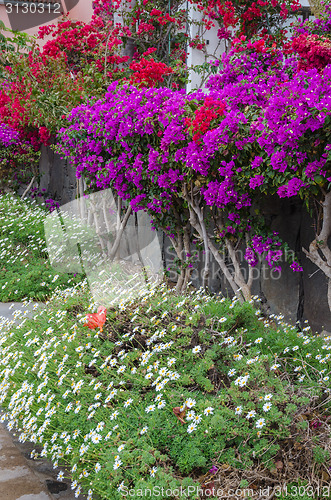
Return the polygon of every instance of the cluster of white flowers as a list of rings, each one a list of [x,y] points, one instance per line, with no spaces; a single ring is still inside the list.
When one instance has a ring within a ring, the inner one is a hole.
[[[65,459],[73,463],[71,471],[75,479],[72,484],[76,498],[80,495],[81,487],[96,476],[101,477],[104,466],[99,451],[104,447],[113,448],[112,460],[109,464],[110,471],[115,476],[125,469],[131,445],[123,431],[127,416],[135,413],[139,407],[139,426],[134,430],[139,439],[149,437],[155,427],[157,417],[167,419],[171,415],[176,423],[173,408],[179,405],[181,423],[187,439],[193,439],[195,431],[208,428],[213,422],[212,416],[220,410],[214,397],[207,402],[184,395],[180,402],[174,400],[173,395],[187,368],[180,365],[180,356],[174,339],[179,330],[170,320],[170,311],[149,317],[144,304],[149,296],[140,297],[141,305],[132,308],[129,325],[118,338],[112,351],[104,355],[100,341],[95,333],[83,328],[84,314],[72,321],[62,306],[82,290],[85,285],[58,292],[56,304],[61,304],[50,317],[48,311],[40,311],[35,318],[35,326],[25,327],[23,321],[15,327],[9,327],[0,334],[0,401],[7,409],[0,419],[8,422],[8,428],[22,428],[18,439],[22,442],[29,440],[43,447],[41,453],[33,452],[33,457],[50,456],[55,467]],[[230,354],[232,361],[227,370],[228,377],[233,377],[232,388],[241,396],[251,385],[254,377],[244,371],[255,370],[255,363],[261,363],[265,357],[258,350],[264,346],[261,336],[245,346],[237,342],[235,330],[230,333],[223,332],[222,342],[214,345]],[[277,407],[277,398],[271,403],[273,394],[261,395],[262,400],[258,407],[246,406],[246,400],[235,402],[234,414],[259,430],[268,425],[267,419]],[[200,289],[175,305],[179,319],[181,308],[188,300],[195,316],[211,298]],[[310,355],[323,365],[320,375],[322,385],[328,384],[329,376],[326,364],[330,357],[330,339],[326,338],[320,351]],[[192,364],[202,363],[206,345],[187,348]],[[291,356],[297,355],[310,339],[303,334],[294,342],[299,345],[287,350]],[[136,376],[144,390],[140,400],[128,386]],[[131,349],[134,336],[147,338],[147,347]],[[273,377],[277,377],[282,361],[280,353],[275,358],[271,367]],[[71,428],[58,430],[59,413],[66,415]],[[161,297],[158,305],[167,304],[170,292],[161,289]],[[88,421],[88,433],[77,423],[74,428],[71,422]],[[25,377],[12,384],[16,372],[23,372]],[[147,318],[143,329],[137,320],[142,314]],[[152,477],[157,475],[158,468],[157,464],[148,471]],[[219,321],[221,327],[230,319],[223,316]],[[115,486],[120,492],[124,487],[123,481]],[[65,474],[60,470],[57,480],[63,480]],[[88,499],[92,500],[93,488],[88,490]],[[47,324],[42,332],[39,325],[46,320]],[[92,303],[86,310],[94,311],[96,305]],[[127,305],[123,302],[118,309],[126,310]],[[303,377],[297,369],[294,376]],[[236,298],[231,304],[232,308],[237,304]],[[165,320],[166,326],[159,321],[160,317]],[[20,345],[16,335],[24,340]],[[90,382],[86,373],[91,373]]]

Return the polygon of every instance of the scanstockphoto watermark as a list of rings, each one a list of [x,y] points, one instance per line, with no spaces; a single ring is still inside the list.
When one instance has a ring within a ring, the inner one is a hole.
[[[253,489],[247,488],[227,489],[211,487],[202,488],[194,485],[183,488],[182,486],[177,488],[167,488],[155,485],[151,490],[147,488],[143,489],[134,488],[130,489],[127,487],[123,486],[120,491],[121,495],[126,498],[134,497],[149,498],[186,498],[190,499],[201,498],[218,498],[222,499],[224,498],[236,500],[236,499],[251,498],[257,496]],[[262,491],[262,487],[259,491],[259,496],[264,495],[267,499],[273,490],[270,488],[266,488]]]
[[[123,485],[119,490],[121,494],[124,498],[186,498],[190,499],[207,498],[212,498],[238,500],[249,499],[268,500],[272,498],[279,498],[283,497],[296,499],[301,498],[330,498],[331,490],[331,485],[314,488],[312,486],[280,485],[273,487],[248,488],[228,488],[224,489],[220,487],[202,488],[199,486],[189,486],[185,488],[181,487],[177,488],[166,488],[157,485],[150,489],[131,489]]]
[[[47,216],[44,225],[48,253],[51,264],[58,272],[73,273],[85,273],[90,290],[95,302],[107,308],[113,305],[130,300],[149,292],[163,280],[163,267],[161,241],[159,233],[152,228],[149,216],[143,211],[133,212],[131,206],[112,194],[111,188],[102,191],[83,196],[60,207]]]
[[[15,31],[23,31],[43,25],[53,21],[69,11],[73,8],[80,2],[87,1],[85,0],[38,0],[34,1],[28,0],[0,0],[0,4],[4,5],[8,18],[10,28]]]
[[[278,280],[281,278],[284,262],[272,268],[261,258],[258,265],[250,269],[245,257],[245,252],[240,249],[236,251],[236,252],[241,274],[246,282],[251,274],[254,280]],[[191,269],[190,280],[193,281],[202,282],[202,278],[204,272],[205,256],[203,252],[199,252],[191,258]],[[167,258],[167,276],[172,281],[176,281],[178,274],[172,263],[177,257],[177,253],[171,244],[164,246],[164,252]],[[210,256],[209,263],[209,277],[210,281],[222,279],[222,272],[218,263]],[[292,251],[287,251],[285,255],[286,260],[290,256],[294,257],[295,253]],[[227,257],[225,252],[220,249],[219,253],[227,263]],[[231,273],[233,272],[233,266],[229,262],[228,267]]]

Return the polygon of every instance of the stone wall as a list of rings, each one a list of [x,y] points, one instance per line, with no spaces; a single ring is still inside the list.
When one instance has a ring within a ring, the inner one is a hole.
[[[271,274],[267,265],[263,264],[257,268],[253,288],[253,292],[262,298],[266,307],[270,313],[283,314],[286,321],[293,324],[298,320],[302,325],[306,318],[313,329],[320,332],[324,330],[331,332],[331,316],[327,301],[327,281],[323,273],[312,263],[308,260],[302,251],[302,247],[308,248],[310,242],[313,238],[313,222],[300,200],[282,200],[277,197],[269,200],[264,209],[269,219],[272,230],[277,231],[282,239],[288,242],[289,246],[298,253],[304,272],[295,274],[286,263],[282,263],[282,270],[280,274]],[[49,148],[43,148],[40,163],[40,189],[46,189],[48,197],[55,199],[62,205],[75,199],[77,191],[75,173],[71,167]],[[215,293],[221,292],[232,297],[232,292],[219,272],[216,262],[212,260],[211,265],[210,290]],[[173,253],[170,249],[171,243],[164,238],[163,247],[165,265],[171,262]],[[199,286],[202,267],[202,255],[200,261],[196,265],[194,285]],[[243,260],[242,265],[244,269],[246,264]]]
[[[39,190],[46,189],[47,197],[56,200],[62,205],[71,201],[76,198],[77,184],[74,169],[49,147],[42,146],[40,162],[39,165],[40,179]]]

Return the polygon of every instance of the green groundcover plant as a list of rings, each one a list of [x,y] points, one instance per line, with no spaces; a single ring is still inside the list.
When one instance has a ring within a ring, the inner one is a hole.
[[[35,202],[23,201],[11,195],[1,195],[0,200],[0,302],[20,301],[27,298],[41,301],[45,300],[58,288],[66,287],[79,281],[82,275],[76,276],[65,273],[57,273],[49,263],[44,232],[44,220],[49,212]]]
[[[313,336],[308,326],[301,331],[282,322],[282,316],[265,318],[253,304],[209,295],[201,289],[180,298],[164,285],[149,290],[134,300],[108,309],[105,323],[95,331],[85,327],[97,306],[91,302],[86,284],[82,283],[54,295],[45,308],[33,317],[4,326],[1,331],[0,372],[0,403],[3,409],[1,420],[11,429],[17,430],[21,442],[30,441],[36,444],[32,457],[49,457],[58,471],[58,481],[69,475],[76,497],[85,492],[88,499],[119,499],[126,495],[135,498],[145,496],[156,497],[179,498],[179,488],[189,492],[188,498],[204,498],[207,488],[222,488],[225,498],[227,489],[247,486],[255,492],[262,487],[280,487],[284,480],[304,484],[317,480],[324,486],[330,479],[330,397],[331,337]]]

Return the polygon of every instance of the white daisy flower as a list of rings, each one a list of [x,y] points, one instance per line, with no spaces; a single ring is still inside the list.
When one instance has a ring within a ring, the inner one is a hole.
[[[124,488],[124,482],[123,480],[119,486],[118,485],[117,491],[119,491],[119,492],[123,490]]]
[[[246,416],[246,420],[247,418],[248,420],[256,416],[256,412],[255,410],[251,410]]]
[[[207,407],[204,411],[204,413],[207,417],[207,415],[212,415],[214,410],[215,409],[211,407]]]
[[[237,406],[235,409],[235,414],[238,415],[242,414],[243,408],[242,406]]]
[[[196,405],[196,401],[193,399],[189,398],[185,401],[185,405],[187,408],[191,408]]]
[[[193,420],[193,419],[195,416],[195,412],[192,410],[188,412],[186,416],[186,420]]]
[[[57,480],[60,481],[62,481],[64,477],[64,472],[62,471],[60,471],[57,476]]]
[[[196,424],[194,423],[192,423],[188,426],[187,431],[188,433],[192,433],[195,429],[196,431]]]
[[[265,424],[265,420],[264,418],[260,418],[260,419],[256,421],[256,428],[262,428]]]
[[[91,437],[91,441],[95,444],[97,444],[101,442],[102,438],[100,434],[96,433],[94,433]]]
[[[116,460],[113,466],[113,469],[116,470],[122,465],[122,461],[120,460]]]
[[[199,424],[200,423],[202,419],[202,415],[201,414],[199,415],[195,415],[193,419],[193,421],[197,424]]]
[[[147,413],[151,412],[155,410],[155,405],[149,405],[145,410],[146,414]]]
[[[155,475],[157,471],[157,467],[155,465],[150,471],[150,475],[153,477],[155,477]]]

